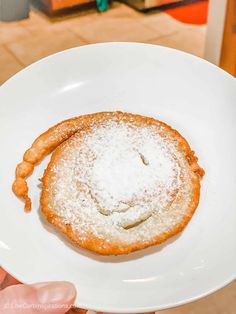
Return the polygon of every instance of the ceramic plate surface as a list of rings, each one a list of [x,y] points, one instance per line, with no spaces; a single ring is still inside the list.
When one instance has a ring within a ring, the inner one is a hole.
[[[220,69],[201,59],[172,49],[144,44],[128,43],[108,43],[80,47],[51,56],[32,65],[14,76],[0,88],[0,135],[1,151],[0,158],[1,168],[0,175],[1,205],[0,228],[0,264],[20,280],[27,283],[55,280],[70,280],[76,285],[78,293],[77,306],[95,310],[124,313],[141,312],[163,309],[195,300],[216,290],[233,280],[236,276],[236,105],[236,86],[235,79]],[[39,209],[40,188],[38,182],[50,158],[45,159],[29,180],[30,192],[33,202],[33,211],[29,214],[24,213],[22,202],[13,195],[11,188],[16,164],[20,161],[23,153],[37,136],[50,127],[62,120],[83,114],[110,110],[120,110],[154,117],[163,121],[175,128],[187,139],[199,158],[199,164],[207,171],[202,183],[201,198],[199,206],[191,221],[181,235],[167,243],[124,256],[103,257],[81,249],[75,249],[40,218]]]

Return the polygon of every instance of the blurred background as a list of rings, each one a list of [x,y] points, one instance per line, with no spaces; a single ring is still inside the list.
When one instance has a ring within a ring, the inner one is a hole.
[[[205,59],[221,67],[236,77],[236,0],[124,0],[120,1],[102,0],[0,0],[0,85],[17,72],[34,62],[53,53],[69,48],[98,42],[119,41],[132,41],[172,47],[192,54]],[[236,314],[236,281],[226,287],[211,295],[193,303],[173,309],[162,311],[163,314]]]
[[[232,74],[236,76],[236,0],[123,0],[119,1],[107,0],[0,0],[0,84],[4,83],[7,79],[26,66],[50,54],[69,48],[92,43],[112,41],[134,41],[161,45],[176,48],[206,59],[222,67]]]

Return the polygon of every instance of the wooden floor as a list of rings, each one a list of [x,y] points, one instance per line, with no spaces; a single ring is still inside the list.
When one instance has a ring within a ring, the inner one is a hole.
[[[166,14],[158,12],[146,14],[139,13],[128,7],[122,4],[114,3],[112,8],[108,11],[100,14],[93,10],[87,11],[83,13],[75,13],[58,18],[49,18],[36,10],[32,10],[29,19],[23,21],[7,23],[0,22],[0,85],[4,82],[18,71],[30,64],[48,55],[65,49],[90,43],[109,41],[135,41],[162,45],[172,47],[203,57],[204,53],[204,45],[206,26],[197,26],[184,24],[175,20]],[[236,314],[236,282],[233,283],[213,294],[198,301],[173,309],[159,312],[162,314]]]

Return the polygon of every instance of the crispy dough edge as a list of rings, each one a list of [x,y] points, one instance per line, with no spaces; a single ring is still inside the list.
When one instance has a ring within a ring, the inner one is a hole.
[[[186,226],[192,217],[199,203],[200,195],[200,179],[204,174],[204,170],[200,168],[197,162],[198,158],[195,156],[188,143],[179,133],[179,132],[173,129],[168,125],[156,119],[128,113],[114,112],[109,115],[108,112],[103,113],[101,112],[84,116],[84,119],[94,119],[98,121],[96,122],[105,121],[115,114],[118,118],[120,115],[129,121],[130,118],[143,121],[148,124],[155,124],[157,123],[162,126],[174,137],[178,140],[179,148],[185,154],[193,174],[192,181],[192,195],[190,204],[187,211],[180,222],[166,232],[160,234],[149,241],[141,242],[142,241],[130,244],[111,243],[103,239],[98,238],[91,234],[87,234],[86,237],[80,235],[79,231],[74,232],[72,228],[71,224],[65,224],[60,216],[59,216],[52,210],[48,208],[49,198],[46,190],[47,180],[51,175],[51,170],[67,141],[66,141],[56,148],[52,155],[51,159],[44,173],[42,180],[42,192],[40,201],[41,205],[41,211],[48,222],[56,227],[65,235],[78,247],[84,248],[102,255],[117,255],[126,254],[165,242],[165,241],[181,232]]]

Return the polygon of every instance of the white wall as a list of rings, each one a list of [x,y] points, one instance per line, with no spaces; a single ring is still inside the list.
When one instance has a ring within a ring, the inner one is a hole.
[[[224,26],[225,17],[227,4],[227,0],[210,0],[209,5],[208,21],[207,28],[206,40],[205,49],[205,59],[217,65],[219,65],[220,59],[221,48],[223,36]]]

